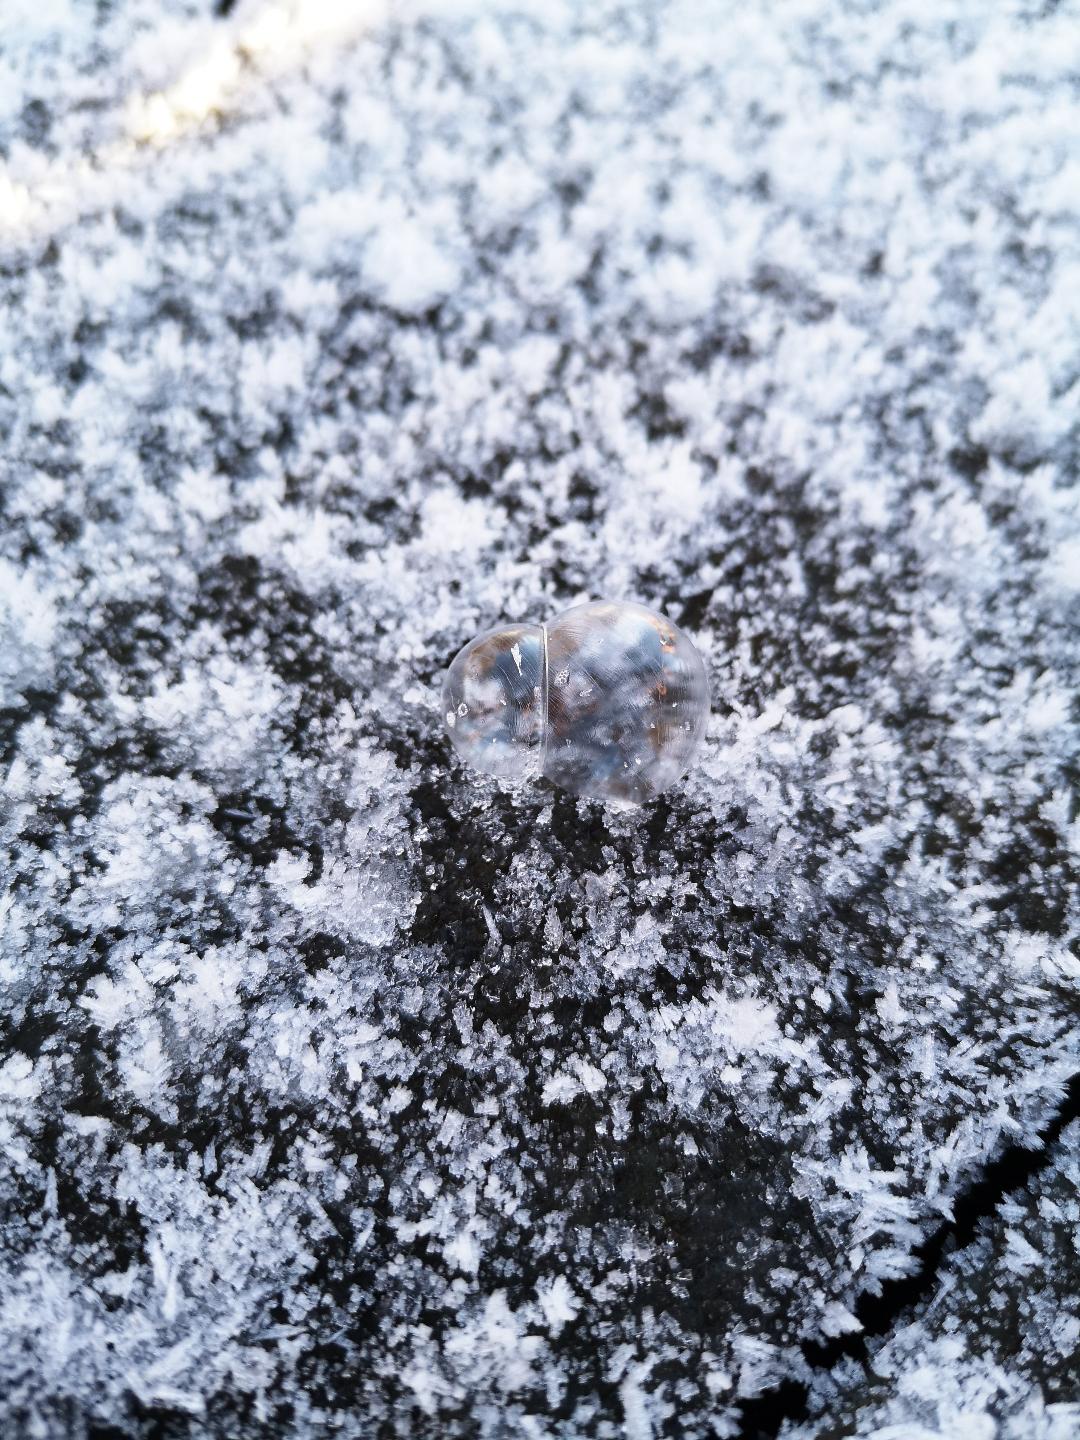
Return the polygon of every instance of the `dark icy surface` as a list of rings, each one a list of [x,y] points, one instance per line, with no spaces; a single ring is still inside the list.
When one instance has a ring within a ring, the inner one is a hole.
[[[1077,1382],[1077,1128],[1061,1122],[1080,1054],[1077,870],[1080,324],[1075,4],[469,4],[263,3],[6,0],[0,20],[0,1176],[0,1434],[44,1440],[171,1437],[726,1437],[792,1426],[791,1435],[1074,1437]],[[640,600],[686,627],[709,660],[714,711],[700,764],[669,797],[629,815],[560,795],[543,782],[509,793],[452,763],[438,710],[442,668],[470,636],[601,595]],[[920,1296],[877,1336],[858,1333],[1001,1154],[1055,1134],[1017,1193],[1004,1174],[972,1238],[944,1247]]]

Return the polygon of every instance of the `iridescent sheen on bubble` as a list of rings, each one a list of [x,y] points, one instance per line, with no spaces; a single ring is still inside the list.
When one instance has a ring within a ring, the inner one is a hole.
[[[547,625],[516,625],[493,630],[469,642],[453,661],[444,680],[442,706],[446,725],[459,755],[475,768],[505,779],[527,779],[541,774],[572,793],[630,804],[645,803],[678,781],[690,765],[704,735],[710,708],[709,683],[701,657],[690,639],[668,619],[638,604],[601,601],[571,608]]]

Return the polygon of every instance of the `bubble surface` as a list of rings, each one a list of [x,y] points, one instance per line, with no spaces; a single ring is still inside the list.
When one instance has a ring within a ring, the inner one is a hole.
[[[545,626],[512,626],[494,630],[468,643],[449,667],[443,689],[443,713],[456,750],[469,765],[502,778],[522,779],[540,773],[569,792],[624,804],[643,804],[676,783],[690,766],[703,737],[710,709],[709,682],[702,659],[690,638],[668,619],[638,603],[599,601],[573,607]]]

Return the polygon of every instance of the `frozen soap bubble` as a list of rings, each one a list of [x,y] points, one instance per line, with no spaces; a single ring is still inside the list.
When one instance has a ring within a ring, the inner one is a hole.
[[[666,618],[636,603],[598,601],[569,609],[546,625],[511,625],[480,635],[464,647],[448,668],[442,691],[444,719],[458,754],[472,767],[504,779],[522,780],[541,774],[572,793],[630,804],[645,803],[678,781],[690,766],[704,736],[710,708],[709,682],[702,659],[690,638]]]

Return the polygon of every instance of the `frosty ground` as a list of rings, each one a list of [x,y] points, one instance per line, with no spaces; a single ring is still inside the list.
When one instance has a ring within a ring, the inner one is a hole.
[[[7,1437],[629,1437],[889,1435],[1062,1440],[1080,1434],[1077,1073],[1080,1069],[1077,867],[1080,316],[1075,4],[500,4],[331,4],[5,0],[0,26],[0,1223],[0,1431]],[[619,814],[537,787],[505,792],[453,764],[437,712],[442,667],[477,630],[602,595],[642,600],[686,626],[708,657],[715,706],[701,764],[660,804]]]

